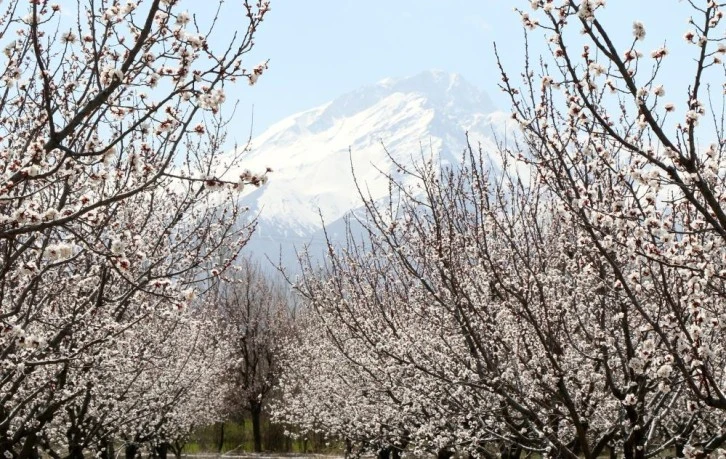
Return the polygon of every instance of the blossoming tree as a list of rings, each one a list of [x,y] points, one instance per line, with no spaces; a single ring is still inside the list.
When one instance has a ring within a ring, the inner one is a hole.
[[[227,381],[227,388],[223,394],[226,415],[234,418],[249,412],[252,425],[254,452],[262,452],[262,413],[266,409],[277,383],[281,369],[281,354],[283,345],[290,337],[293,327],[293,306],[285,284],[276,283],[270,275],[256,262],[246,259],[233,266],[223,278],[216,293],[214,304],[210,305],[219,323],[220,337],[228,348],[224,374]]]
[[[697,422],[678,417],[692,399],[672,387],[672,359],[658,350],[643,319],[624,310],[620,292],[607,286],[606,271],[592,247],[575,243],[585,236],[540,182],[540,175],[533,169],[528,184],[504,171],[490,178],[482,159],[473,154],[468,164],[442,174],[430,163],[408,173],[420,178],[420,187],[407,188],[391,183],[397,197],[393,206],[368,201],[369,244],[331,252],[328,276],[308,274],[299,288],[311,303],[309,327],[288,352],[293,362],[309,362],[282,379],[285,398],[278,408],[280,418],[314,429],[322,429],[380,451],[408,446],[420,451],[443,452],[457,450],[482,455],[518,456],[523,450],[568,457],[596,457],[606,451],[623,451],[625,455],[655,454],[674,447],[673,431],[690,440],[719,442],[714,418],[701,411]]]
[[[514,117],[522,132],[513,143],[482,156],[473,151],[454,169],[442,171],[434,164],[398,168],[419,182],[409,187],[392,178],[390,201],[366,200],[367,240],[338,249],[331,245],[328,269],[322,276],[311,267],[298,288],[309,301],[312,336],[304,333],[289,355],[309,355],[312,379],[284,378],[284,391],[290,402],[279,407],[279,417],[354,440],[359,433],[373,445],[406,445],[417,450],[457,450],[485,456],[536,452],[546,456],[595,458],[604,453],[638,459],[663,454],[692,457],[723,454],[724,346],[724,199],[722,99],[710,91],[723,85],[722,5],[711,1],[687,2],[695,18],[683,38],[694,48],[693,77],[684,91],[682,106],[666,102],[659,71],[669,51],[661,46],[646,55],[641,48],[648,24],[635,20],[629,45],[620,50],[599,17],[604,1],[531,1],[519,12],[526,28],[550,33],[551,56],[526,61],[520,84],[502,70],[502,87],[512,98]]]
[[[522,13],[528,27],[549,31],[553,54],[537,69],[528,64],[525,74],[530,76],[522,91],[505,73],[502,86],[512,98],[517,119],[523,127],[524,141],[532,153],[529,161],[543,171],[543,181],[554,191],[587,237],[581,242],[595,249],[608,271],[608,281],[622,294],[625,313],[639,316],[653,341],[653,355],[632,365],[655,366],[654,355],[663,354],[669,361],[662,373],[677,372],[693,399],[689,411],[726,409],[724,394],[723,285],[725,271],[721,254],[724,247],[723,98],[713,90],[723,87],[723,5],[714,1],[688,2],[688,28],[682,36],[691,49],[692,59],[683,63],[684,87],[663,87],[663,69],[670,57],[667,47],[643,50],[647,22],[633,21],[631,42],[620,49],[597,16],[605,2],[587,1],[579,3],[532,2],[533,13]],[[688,454],[710,453],[718,442],[700,444]],[[585,44],[571,45],[574,26],[583,32]]]
[[[253,45],[253,36],[269,10],[268,2],[242,2],[246,25],[222,47],[210,46],[216,19],[198,20],[176,0],[154,0],[143,2],[93,1],[59,5],[44,1],[25,2],[17,0],[2,4],[3,58],[0,109],[0,354],[0,451],[8,457],[30,457],[40,448],[55,456],[66,453],[80,458],[84,449],[103,449],[115,440],[169,442],[191,425],[201,406],[186,405],[183,399],[198,400],[193,385],[215,374],[221,360],[215,351],[201,349],[209,326],[189,312],[205,301],[204,292],[226,270],[250,235],[251,226],[238,224],[244,210],[237,203],[237,192],[246,184],[261,185],[266,175],[247,172],[235,178],[223,173],[239,158],[220,154],[225,141],[224,87],[239,79],[254,84],[267,66],[246,67],[242,61]],[[200,335],[198,346],[183,340]],[[218,257],[221,247],[228,257]]]

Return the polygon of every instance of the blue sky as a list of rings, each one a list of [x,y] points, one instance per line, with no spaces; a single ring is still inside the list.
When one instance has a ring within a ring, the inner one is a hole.
[[[459,73],[476,85],[486,88],[497,80],[493,72],[492,44],[493,36],[491,23],[508,24],[513,34],[522,38],[518,19],[507,2],[490,0],[444,2],[427,0],[364,1],[358,0],[273,0],[271,12],[259,32],[255,49],[250,58],[254,63],[265,58],[270,58],[270,69],[255,87],[239,87],[233,97],[240,99],[240,110],[249,112],[254,102],[256,132],[287,115],[319,105],[353,89],[389,77],[403,77],[431,68]]]
[[[507,101],[496,86],[499,80],[491,43],[496,41],[509,69],[516,73],[522,67],[523,31],[519,17],[512,9],[516,6],[528,8],[527,0],[397,0],[379,1],[345,0],[272,0],[272,9],[257,36],[255,49],[248,57],[248,65],[270,58],[270,68],[256,86],[237,85],[228,96],[240,100],[235,125],[240,125],[240,132],[249,132],[249,115],[254,104],[254,132],[258,134],[271,124],[286,116],[324,103],[346,92],[387,77],[404,77],[432,68],[458,73],[487,92],[499,108],[507,109]],[[666,42],[671,52],[662,78],[668,91],[676,86],[675,103],[685,100],[686,81],[681,70],[691,64],[684,52],[688,51],[681,37],[689,27],[686,20],[691,12],[686,2],[674,0],[609,0],[606,9],[598,16],[609,28],[614,39],[624,45],[632,40],[632,24],[634,20],[644,21],[648,33],[643,48],[644,54]],[[226,14],[220,32],[232,31],[242,22],[232,14]],[[535,31],[532,36],[532,52],[537,53],[543,50],[543,31]]]

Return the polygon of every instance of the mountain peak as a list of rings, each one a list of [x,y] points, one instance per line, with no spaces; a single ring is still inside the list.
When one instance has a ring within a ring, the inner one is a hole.
[[[466,145],[465,132],[469,131],[472,142],[494,146],[487,138],[493,128],[492,105],[486,94],[456,74],[439,71],[429,71],[403,78],[389,78],[347,93],[326,104],[291,116],[271,127],[252,141],[252,151],[244,161],[244,166],[253,169],[269,166],[275,171],[266,186],[247,196],[247,202],[251,209],[261,211],[256,240],[271,245],[275,255],[281,243],[296,242],[299,247],[321,228],[321,218],[328,223],[336,222],[352,210],[359,208],[361,203],[350,169],[354,169],[358,184],[376,200],[388,194],[388,181],[382,173],[397,174],[394,162],[406,164],[429,153],[443,162],[455,160]]]
[[[415,95],[424,99],[426,107],[438,111],[446,111],[461,117],[474,113],[488,113],[493,111],[492,103],[486,94],[457,74],[436,70],[430,70],[411,76],[397,79],[387,78],[373,85],[368,85],[340,96],[327,105],[324,109],[308,127],[311,131],[316,132],[327,129],[334,124],[335,120],[351,116],[372,106],[384,99],[398,93]]]
[[[371,86],[379,86],[388,89],[399,89],[404,88],[407,90],[429,91],[433,88],[439,91],[443,90],[448,91],[456,85],[461,83],[468,84],[461,75],[436,69],[421,72],[414,75],[398,78],[386,78]]]
[[[408,92],[421,92],[430,95],[433,93],[452,93],[463,88],[468,92],[472,92],[476,93],[480,91],[470,84],[460,75],[456,73],[451,73],[440,70],[427,70],[411,76],[395,79],[385,79],[378,84],[395,91]]]

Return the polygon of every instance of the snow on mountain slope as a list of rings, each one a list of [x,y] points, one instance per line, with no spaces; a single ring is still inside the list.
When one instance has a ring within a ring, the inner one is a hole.
[[[251,242],[251,251],[276,257],[281,244],[285,252],[293,245],[299,248],[308,243],[317,244],[322,225],[321,220],[331,223],[341,219],[347,213],[362,206],[353,178],[353,169],[360,185],[376,200],[388,194],[387,181],[380,172],[396,173],[389,154],[404,165],[433,154],[442,162],[456,161],[466,144],[465,132],[469,132],[472,141],[483,143],[485,147],[492,147],[491,130],[501,131],[502,114],[494,111],[488,96],[457,75],[438,71],[432,71],[397,80],[388,79],[346,94],[329,103],[289,117],[272,126],[252,141],[251,150],[243,159],[243,166],[251,170],[273,168],[269,182],[263,187],[245,196],[244,201],[260,216],[258,229]]]

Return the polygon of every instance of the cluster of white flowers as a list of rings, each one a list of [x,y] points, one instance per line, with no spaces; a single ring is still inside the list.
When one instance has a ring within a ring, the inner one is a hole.
[[[214,112],[218,111],[222,103],[224,103],[226,99],[225,93],[223,89],[217,89],[202,93],[197,95],[197,102],[200,108]]]
[[[112,65],[108,65],[102,69],[99,79],[101,84],[104,86],[108,86],[115,82],[119,82],[123,81],[123,72],[119,69]]]
[[[253,85],[257,82],[259,78],[268,67],[267,62],[263,62],[254,67],[251,72],[248,76],[249,84]]]
[[[46,247],[44,251],[44,255],[49,259],[53,261],[64,260],[69,258],[73,256],[74,249],[72,245],[67,243],[59,243],[57,244],[51,244]]]

